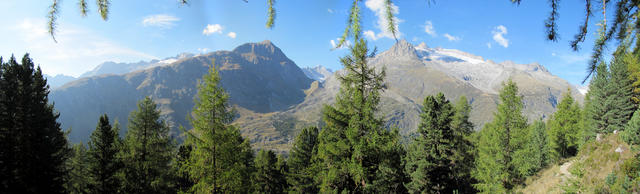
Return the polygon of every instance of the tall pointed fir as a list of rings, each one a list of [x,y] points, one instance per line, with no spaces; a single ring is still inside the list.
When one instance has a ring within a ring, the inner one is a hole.
[[[137,103],[137,110],[132,111],[129,118],[128,130],[123,141],[123,146],[119,154],[119,158],[123,161],[122,192],[129,193],[172,193],[172,181],[174,172],[172,172],[171,163],[174,150],[174,144],[169,134],[169,128],[165,121],[160,118],[160,111],[156,109],[156,105],[150,97],[146,97]]]
[[[91,135],[90,138],[88,154],[88,167],[90,176],[86,178],[90,179],[90,187],[91,193],[107,194],[110,193],[117,193],[120,185],[118,180],[117,173],[121,166],[120,162],[117,158],[117,154],[119,151],[119,145],[120,141],[117,129],[111,126],[108,116],[105,114],[100,117],[96,128]]]
[[[478,145],[478,154],[475,162],[476,166],[473,175],[479,182],[473,186],[482,193],[503,193],[513,188],[516,183],[521,179],[521,173],[518,168],[526,158],[519,158],[514,156],[519,155],[524,155],[525,148],[525,144],[527,140],[527,119],[522,113],[523,106],[521,96],[518,95],[518,88],[514,82],[509,80],[503,87],[499,94],[500,100],[493,121],[486,124],[480,133]]]
[[[318,153],[321,162],[320,167],[321,192],[337,193],[342,192],[402,192],[404,188],[402,183],[405,178],[402,168],[402,160],[404,151],[398,143],[398,133],[389,131],[384,128],[382,119],[376,116],[380,99],[380,93],[385,87],[383,80],[385,75],[384,70],[378,71],[367,64],[368,57],[373,56],[368,53],[366,42],[361,36],[359,0],[355,0],[352,5],[348,25],[339,44],[344,44],[345,38],[353,36],[355,45],[350,46],[350,54],[340,59],[346,73],[338,77],[342,87],[337,95],[335,104],[325,106],[323,110],[323,119],[326,125],[320,135]]]
[[[609,120],[610,125],[608,130],[609,132],[618,131],[622,131],[633,114],[636,108],[636,107],[633,103],[633,82],[630,77],[630,74],[625,56],[627,55],[626,47],[622,46],[614,53],[614,56],[610,65],[611,73],[610,81],[607,86],[613,91],[613,95],[608,97],[611,98],[613,108],[610,114],[605,115]]]
[[[34,68],[34,61],[26,53],[19,64],[13,56],[6,62],[0,61],[0,193],[64,193],[64,178],[67,173],[65,163],[69,156],[70,152],[67,141],[57,119],[59,115],[48,101],[49,88],[40,68]]]
[[[74,194],[86,194],[91,193],[90,186],[90,181],[86,178],[90,176],[88,169],[87,150],[83,143],[79,143],[72,146],[71,156],[69,160],[67,160],[68,169],[68,173],[65,182],[65,188],[67,193]]]
[[[629,144],[637,146],[640,145],[640,109],[639,109],[634,112],[634,113],[631,119],[627,124],[624,131],[621,134],[622,139]]]
[[[558,104],[556,112],[552,115],[549,121],[549,128],[548,132],[550,153],[550,159],[553,161],[557,161],[561,159],[573,156],[577,153],[580,143],[580,139],[579,134],[581,134],[580,118],[582,118],[581,113],[581,109],[578,104],[571,95],[571,91],[569,88],[563,96],[561,102]]]
[[[584,126],[582,138],[583,142],[595,138],[597,133],[604,133],[608,132],[608,128],[609,122],[607,122],[605,115],[612,110],[611,99],[607,97],[614,95],[613,94],[612,88],[606,86],[610,79],[610,75],[606,63],[601,63],[597,68],[595,75],[590,82],[589,87],[589,91],[586,95],[585,99],[584,122]]]
[[[229,96],[220,85],[220,76],[218,71],[212,65],[209,69],[207,74],[203,76],[202,82],[198,86],[198,93],[195,99],[195,105],[190,117],[190,121],[193,129],[185,132],[187,135],[186,144],[192,146],[191,154],[186,166],[186,170],[195,184],[192,186],[192,192],[201,193],[246,193],[250,191],[251,187],[250,181],[253,164],[253,154],[249,142],[242,137],[239,130],[230,124],[234,117],[234,112],[230,108],[228,101]]]
[[[287,163],[289,167],[289,173],[287,176],[287,182],[291,186],[290,191],[297,193],[318,193],[318,188],[314,181],[317,173],[317,164],[316,164],[318,137],[318,127],[308,127],[303,129],[296,138],[290,151]]]
[[[285,193],[287,183],[286,182],[286,175],[279,168],[278,164],[278,159],[275,153],[271,150],[260,150],[257,155],[255,159],[255,171],[252,182],[254,185],[255,192],[260,193],[276,194],[281,193]]]
[[[474,126],[470,119],[471,109],[472,109],[471,105],[465,96],[461,96],[454,105],[454,114],[452,118],[451,125],[454,137],[453,142],[454,151],[453,156],[452,165],[454,176],[455,186],[460,193],[472,193],[476,192],[472,185],[476,182],[471,175],[471,173],[474,168],[474,153],[475,147],[471,139],[474,132]]]
[[[529,158],[531,166],[531,174],[537,172],[546,166],[550,161],[550,152],[548,136],[546,124],[540,119],[535,121],[530,125],[529,136],[529,141],[527,146],[531,153]]]
[[[410,193],[419,193],[423,192],[430,193],[452,193],[456,188],[454,176],[454,171],[452,167],[455,150],[454,144],[455,138],[451,123],[454,113],[454,109],[450,102],[446,99],[442,93],[439,93],[435,96],[427,96],[424,100],[421,114],[420,115],[421,121],[417,129],[418,137],[413,140],[407,152],[405,171],[410,177],[411,181],[405,184]]]

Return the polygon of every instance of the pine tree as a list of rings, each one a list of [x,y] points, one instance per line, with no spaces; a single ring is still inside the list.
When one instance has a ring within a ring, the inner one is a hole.
[[[454,136],[453,147],[455,148],[453,158],[453,169],[455,182],[455,186],[460,193],[474,193],[475,191],[472,186],[475,182],[471,175],[471,173],[474,168],[474,153],[475,147],[471,140],[472,136],[474,133],[474,126],[470,120],[471,106],[465,96],[461,96],[455,104],[454,107],[454,114],[451,122],[451,126]]]
[[[607,132],[608,124],[605,119],[605,114],[609,113],[612,106],[611,107],[611,102],[608,97],[613,95],[610,87],[606,87],[609,80],[609,74],[607,66],[605,63],[601,63],[596,70],[596,75],[592,79],[589,86],[589,91],[585,98],[585,126],[583,134],[583,142],[595,138],[597,133],[603,133]]]
[[[321,133],[319,143],[318,154],[322,162],[321,167],[322,171],[319,175],[321,180],[321,192],[383,192],[388,189],[394,188],[399,190],[403,189],[400,183],[377,180],[383,176],[387,180],[402,180],[401,159],[403,150],[397,146],[398,133],[391,132],[383,128],[383,121],[375,115],[380,101],[380,91],[384,88],[383,79],[385,74],[384,70],[378,73],[374,67],[369,67],[367,63],[368,51],[365,40],[359,37],[359,33],[356,33],[355,44],[351,49],[351,55],[341,58],[341,63],[345,68],[346,74],[339,77],[341,88],[336,97],[336,103],[332,106],[325,106],[323,110],[323,117],[326,127]]]
[[[608,97],[613,101],[611,105],[613,106],[609,119],[610,124],[608,130],[609,132],[618,131],[622,131],[633,114],[636,108],[632,101],[633,95],[633,82],[630,78],[630,73],[628,69],[627,60],[625,60],[625,55],[627,55],[626,48],[627,47],[621,46],[614,54],[611,65],[611,77],[608,86],[613,91],[613,95]]]
[[[557,161],[563,158],[565,158],[576,155],[580,144],[580,139],[579,134],[581,133],[580,118],[582,117],[580,108],[578,104],[571,95],[571,91],[569,88],[563,96],[561,102],[557,105],[557,110],[551,117],[549,121],[549,128],[548,132],[550,153],[550,157],[551,161]]]
[[[440,92],[437,96],[427,96],[423,103],[421,118],[417,131],[419,135],[412,143],[409,148],[406,158],[405,172],[411,177],[411,181],[405,185],[410,193],[418,193],[422,192],[433,193],[451,193],[455,188],[454,172],[452,167],[455,150],[454,144],[455,138],[451,123],[454,113],[453,106]]]
[[[119,151],[118,145],[120,141],[118,134],[118,128],[111,127],[107,114],[100,116],[98,124],[95,130],[91,135],[91,141],[87,144],[89,145],[88,156],[88,167],[90,176],[85,178],[90,178],[90,185],[91,193],[102,193],[106,194],[113,193],[117,193],[120,186],[117,173],[121,166],[119,161],[117,159],[117,155]]]
[[[81,143],[72,145],[72,151],[70,159],[66,162],[68,162],[69,173],[65,185],[67,192],[73,194],[86,194],[91,193],[90,186],[90,182],[87,178],[90,174],[87,167],[88,167],[87,152],[86,147]]]
[[[289,167],[289,173],[287,177],[288,184],[291,185],[291,191],[297,193],[318,193],[318,188],[314,181],[318,170],[316,166],[317,165],[314,160],[317,154],[318,134],[318,127],[308,127],[303,129],[296,138],[290,151],[290,154],[287,163]]]
[[[516,85],[513,81],[509,80],[500,92],[500,102],[492,122],[486,124],[480,134],[478,145],[478,155],[475,162],[476,168],[473,173],[478,182],[474,187],[484,193],[503,193],[511,189],[521,178],[521,171],[519,168],[526,160],[526,158],[517,157],[525,154],[528,130],[527,129],[527,120],[522,113],[522,99],[518,94],[518,89]]]
[[[253,165],[253,154],[249,142],[242,137],[239,130],[230,124],[234,116],[234,111],[229,109],[228,100],[229,96],[220,85],[220,77],[218,72],[214,67],[210,67],[208,74],[204,75],[202,83],[198,85],[198,93],[190,121],[193,129],[186,132],[187,136],[186,144],[194,147],[185,169],[195,183],[192,188],[192,192],[201,193],[245,193],[249,192],[251,188],[249,183]]]
[[[533,174],[533,172],[537,172],[546,166],[550,161],[550,154],[549,141],[548,134],[546,130],[547,129],[545,124],[541,119],[535,121],[530,127],[529,141],[528,144],[529,153],[531,153],[531,157],[529,159],[532,165],[531,173],[529,175]]]
[[[286,186],[286,175],[282,173],[281,169],[278,166],[278,160],[275,153],[270,150],[260,150],[257,155],[255,159],[255,165],[256,171],[253,180],[254,188],[257,193],[270,193],[268,194],[284,193]]]
[[[626,142],[631,145],[640,145],[640,109],[638,109],[633,115],[631,119],[627,124],[626,128],[625,129],[621,134],[622,139]]]
[[[123,162],[122,191],[126,193],[172,193],[171,189],[172,187],[171,182],[173,173],[171,166],[171,162],[174,150],[174,145],[169,134],[169,128],[165,122],[160,119],[160,112],[150,97],[146,97],[137,103],[137,109],[130,113],[129,120],[128,129],[123,142],[123,146],[118,156]]]
[[[57,120],[59,114],[55,112],[54,107],[48,100],[49,88],[39,67],[35,68],[32,60],[26,53],[19,64],[13,56],[6,62],[0,62],[0,147],[0,187],[0,192],[7,193],[64,193],[64,179],[67,173],[65,164],[70,152],[65,136]]]
[[[177,172],[176,179],[176,190],[180,193],[188,193],[188,192],[194,184],[194,183],[189,176],[189,172],[187,170],[188,161],[190,157],[193,147],[190,145],[179,145],[178,152],[174,162],[175,168]]]

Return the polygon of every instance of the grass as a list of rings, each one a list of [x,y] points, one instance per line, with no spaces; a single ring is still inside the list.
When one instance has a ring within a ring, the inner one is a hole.
[[[629,145],[623,142],[618,134],[610,134],[598,142],[594,141],[585,143],[581,148],[577,156],[568,159],[564,162],[552,165],[543,170],[536,175],[529,178],[525,183],[526,185],[518,190],[517,193],[597,193],[606,192],[607,186],[605,181],[607,176],[619,170],[624,161],[634,156],[637,152],[630,149]],[[562,173],[560,168],[563,164],[568,165],[568,174]],[[619,147],[625,150],[621,153],[614,152]]]

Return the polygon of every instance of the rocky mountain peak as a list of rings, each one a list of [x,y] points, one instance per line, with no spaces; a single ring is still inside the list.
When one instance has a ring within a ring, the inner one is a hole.
[[[394,57],[417,57],[416,51],[414,46],[410,43],[407,41],[403,39],[394,44],[389,50],[384,52],[386,54],[390,55]],[[426,43],[424,46],[426,47]]]
[[[284,53],[275,45],[270,41],[268,40],[264,40],[264,41],[257,43],[246,43],[235,48],[233,51],[234,52],[241,54],[254,54],[258,56],[284,56]]]

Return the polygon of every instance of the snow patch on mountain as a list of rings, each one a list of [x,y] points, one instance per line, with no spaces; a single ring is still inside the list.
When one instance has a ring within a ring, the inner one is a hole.
[[[314,67],[306,67],[302,68],[302,70],[306,76],[310,78],[311,79],[321,82],[323,82],[329,77],[333,74],[334,71],[330,69],[320,65],[318,65]]]

